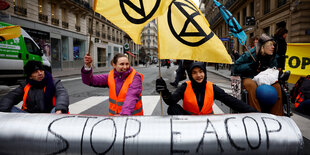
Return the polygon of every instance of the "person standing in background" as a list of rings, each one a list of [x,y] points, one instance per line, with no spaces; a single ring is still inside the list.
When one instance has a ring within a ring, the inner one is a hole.
[[[287,49],[287,44],[285,39],[286,39],[288,32],[288,30],[286,28],[282,27],[280,28],[279,28],[274,36],[274,39],[276,43],[275,48],[276,53],[278,56],[277,60],[278,66],[277,66],[280,72],[285,69],[285,56]]]

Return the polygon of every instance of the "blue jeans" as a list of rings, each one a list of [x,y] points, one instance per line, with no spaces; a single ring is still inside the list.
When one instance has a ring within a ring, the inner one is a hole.
[[[21,110],[21,109],[14,106],[11,108],[11,112],[16,113],[28,113],[28,112]],[[50,113],[56,113],[55,108],[55,106],[51,111]]]

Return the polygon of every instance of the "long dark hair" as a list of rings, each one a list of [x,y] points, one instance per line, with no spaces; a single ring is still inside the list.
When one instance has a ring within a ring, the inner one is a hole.
[[[279,27],[281,28],[277,29],[277,33],[276,31],[275,36],[279,36],[277,37],[281,36],[281,38],[284,34],[288,33],[288,30],[285,28],[283,27]]]
[[[121,53],[117,53],[113,58],[111,61],[111,65],[115,64],[116,65],[119,58],[124,57],[128,58],[127,55]]]

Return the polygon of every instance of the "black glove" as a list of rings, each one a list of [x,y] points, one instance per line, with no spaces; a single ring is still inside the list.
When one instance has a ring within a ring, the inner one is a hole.
[[[156,80],[156,91],[159,93],[163,91],[166,91],[167,90],[167,86],[165,82],[162,78],[160,78]]]

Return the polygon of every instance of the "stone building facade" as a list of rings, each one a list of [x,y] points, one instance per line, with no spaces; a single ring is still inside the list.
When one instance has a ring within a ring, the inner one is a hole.
[[[16,25],[20,25],[37,43],[44,51],[44,52],[51,62],[52,66],[52,69],[79,68],[83,65],[83,58],[85,54],[89,50],[90,36],[91,40],[90,52],[93,57],[95,67],[110,67],[110,62],[115,53],[124,53],[123,46],[125,42],[124,37],[125,33],[120,29],[99,14],[93,12],[92,9],[93,0],[9,0],[7,2],[10,4],[10,8],[6,10],[0,11],[0,20],[9,23]],[[93,26],[91,30],[91,25]]]
[[[150,62],[154,62],[155,63],[157,62],[158,54],[158,46],[157,29],[157,25],[156,20],[153,20],[147,24],[142,31],[141,38],[142,46],[144,50],[147,57],[148,58],[144,57]],[[144,61],[146,60],[142,60],[140,61]]]
[[[249,45],[249,38],[257,35],[258,36],[264,33],[268,34],[273,36],[279,27],[284,27],[288,29],[288,35],[286,39],[288,43],[310,43],[310,1],[306,0],[218,0],[221,4],[225,6],[233,15],[242,27],[248,37],[247,43],[245,44]],[[200,0],[200,7],[204,8],[204,12],[206,17],[210,24],[211,29],[221,38],[230,38],[229,35],[228,26],[223,19],[220,14],[218,8],[214,5],[213,0]],[[241,52],[246,50],[244,46],[241,46],[237,41],[235,37],[233,43],[227,42],[229,41],[224,42],[225,46],[229,49],[236,49]],[[251,17],[253,22],[246,22],[246,20],[250,21]]]

